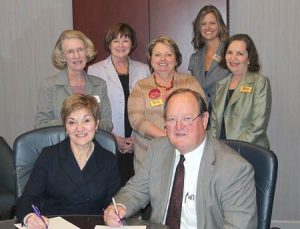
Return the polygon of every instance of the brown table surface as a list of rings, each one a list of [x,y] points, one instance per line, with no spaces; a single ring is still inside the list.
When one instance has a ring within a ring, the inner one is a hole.
[[[97,225],[102,225],[104,224],[103,217],[101,216],[78,215],[77,215],[74,215],[70,216],[60,216],[63,218],[77,226],[82,229],[93,229]],[[129,218],[125,220],[128,225],[147,225],[147,229],[167,229],[168,227],[164,225],[152,223],[150,223],[147,221],[139,220],[135,218]],[[0,221],[0,229],[15,229],[14,225],[16,222],[13,218],[12,220],[8,220]]]

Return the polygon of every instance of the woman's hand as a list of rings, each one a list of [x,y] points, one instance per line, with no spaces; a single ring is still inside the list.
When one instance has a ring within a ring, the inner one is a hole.
[[[134,141],[132,137],[128,138],[124,138],[119,136],[115,136],[117,140],[118,148],[121,153],[132,153],[134,148]]]
[[[46,229],[49,224],[49,219],[43,216],[42,216],[45,222],[43,222],[43,221],[40,217],[35,214],[31,214],[28,218],[26,224],[27,224],[27,228],[30,229]]]

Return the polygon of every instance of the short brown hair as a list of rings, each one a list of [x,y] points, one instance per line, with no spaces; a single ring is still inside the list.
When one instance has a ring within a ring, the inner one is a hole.
[[[65,126],[67,117],[73,112],[79,109],[83,108],[88,110],[92,115],[96,122],[101,119],[100,118],[100,114],[99,105],[97,99],[93,96],[89,95],[77,94],[73,94],[65,99],[62,106],[61,113],[61,118],[64,126]]]
[[[137,47],[137,42],[136,33],[134,29],[127,24],[125,23],[117,23],[115,24],[109,28],[106,34],[104,41],[104,47],[107,52],[111,52],[110,47],[111,42],[118,37],[118,35],[130,38],[132,44],[131,48],[130,53]]]
[[[216,18],[219,28],[218,35],[221,41],[226,41],[228,38],[228,33],[229,35],[228,29],[224,22],[224,21],[220,12],[215,6],[211,5],[207,5],[202,8],[201,9],[193,22],[193,34],[194,34],[193,38],[191,42],[195,50],[199,50],[204,46],[205,42],[205,40],[202,35],[200,31],[200,29],[204,16],[205,16],[209,13],[213,13]]]
[[[67,64],[64,59],[63,54],[62,44],[64,40],[74,38],[76,38],[80,40],[84,43],[86,48],[86,52],[87,62],[93,60],[97,53],[95,50],[94,44],[93,43],[85,34],[80,31],[76,30],[66,30],[62,32],[57,41],[53,51],[52,54],[52,62],[54,66],[58,69],[64,69],[67,65]]]
[[[225,59],[227,50],[230,44],[234,41],[244,41],[246,45],[246,48],[248,55],[249,62],[248,67],[248,71],[251,72],[259,72],[260,70],[259,58],[258,55],[256,47],[253,41],[249,35],[245,34],[237,34],[232,36],[231,36],[224,46],[224,50],[222,56],[222,58],[219,64],[222,67],[226,69],[228,69],[228,66],[226,65],[226,61]]]
[[[161,43],[166,45],[170,47],[174,53],[175,54],[176,62],[177,63],[175,68],[177,69],[181,64],[182,62],[182,55],[176,42],[169,37],[165,35],[163,36],[159,36],[158,38],[154,39],[149,43],[146,56],[147,57],[147,61],[151,72],[155,71],[151,65],[151,59],[153,52],[153,50],[155,46],[157,43]]]

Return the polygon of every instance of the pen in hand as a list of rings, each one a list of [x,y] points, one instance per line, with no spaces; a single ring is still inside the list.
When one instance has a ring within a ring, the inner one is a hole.
[[[119,220],[121,224],[122,225],[123,225],[123,221],[120,217],[119,212],[117,208],[117,206],[114,198],[112,198],[112,200],[114,207],[116,213],[119,218]]]
[[[32,208],[36,215],[43,221],[46,226],[46,229],[48,229],[48,224],[46,223],[39,210],[37,206],[36,208],[36,206],[32,204]]]

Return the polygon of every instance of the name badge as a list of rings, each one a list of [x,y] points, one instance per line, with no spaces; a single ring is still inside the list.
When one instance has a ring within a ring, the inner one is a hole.
[[[214,54],[213,57],[214,60],[219,63],[221,61],[222,57],[216,54]]]
[[[252,87],[248,86],[241,86],[240,91],[242,93],[251,93],[252,91]]]
[[[163,105],[163,100],[162,99],[158,99],[156,100],[150,101],[151,108],[152,107]]]
[[[95,98],[96,98],[97,102],[100,103],[100,97],[97,95],[92,96]]]

